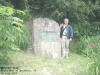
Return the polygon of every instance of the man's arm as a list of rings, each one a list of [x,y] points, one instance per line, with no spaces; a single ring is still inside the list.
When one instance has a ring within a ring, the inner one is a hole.
[[[73,30],[71,26],[70,28],[70,35],[71,33],[70,38],[73,38]]]
[[[73,30],[71,26],[70,27],[70,43],[72,41],[73,35]]]

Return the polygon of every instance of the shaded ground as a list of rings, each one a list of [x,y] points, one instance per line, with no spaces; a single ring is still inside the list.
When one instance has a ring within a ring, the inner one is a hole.
[[[17,52],[13,53],[15,52],[10,52],[9,56],[12,62],[11,67],[13,63],[14,68],[15,67],[19,67],[19,70],[17,75],[88,75],[87,72],[88,74],[88,70],[91,64],[90,62],[92,61],[88,58],[84,57],[81,55],[76,54],[74,53],[70,53],[70,57],[67,59],[54,59],[43,57],[36,56],[29,52],[25,52],[21,51],[22,52]]]

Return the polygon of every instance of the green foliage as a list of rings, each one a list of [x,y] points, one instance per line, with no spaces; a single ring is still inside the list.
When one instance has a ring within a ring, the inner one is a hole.
[[[30,17],[30,12],[29,14],[30,11],[28,3],[28,0],[0,0],[0,5],[6,6],[10,8],[11,7],[12,8],[16,8],[12,10],[14,10],[14,12],[13,16],[15,16],[19,18],[24,19],[24,20]],[[17,9],[17,10],[16,11],[16,9]],[[22,10],[22,11],[21,12],[21,10]]]
[[[82,37],[80,41],[79,48],[78,46],[78,51],[84,54],[89,57],[93,60],[94,60],[94,63],[92,63],[92,67],[89,69],[93,71],[90,72],[93,73],[90,75],[94,74],[92,75],[96,74],[94,75],[99,75],[100,73],[100,62],[99,64],[100,56],[100,36],[98,35],[99,36],[89,37]]]
[[[16,11],[18,10],[12,9],[14,8],[4,6],[0,6],[0,17],[1,15],[0,20],[0,60],[7,60],[7,56],[9,52],[9,51],[14,50],[12,51],[17,51],[23,49],[28,46],[28,32],[26,28],[23,23],[23,20],[17,17],[14,17],[15,13],[15,11]],[[22,11],[20,11],[20,13],[25,13]],[[19,12],[19,10],[17,11]]]
[[[0,5],[12,7],[15,7],[11,4],[11,0],[0,0]]]
[[[23,11],[19,10],[15,10],[14,16],[16,16],[22,19],[24,19],[24,18],[26,15],[27,14]]]
[[[87,37],[85,36],[83,37],[81,37],[79,45],[80,44],[79,48],[78,46],[78,50],[81,50],[78,52],[83,52],[84,53],[88,56],[91,57],[91,55],[99,54],[100,47],[99,49],[100,41],[100,36]]]
[[[14,12],[13,8],[10,7],[0,6],[0,13],[1,15],[12,16],[10,15],[14,14]]]
[[[37,1],[33,0],[30,0],[29,3],[31,11],[33,11],[33,13],[36,13],[38,15],[42,15],[44,17],[48,17],[53,19],[60,23],[62,23],[65,17],[68,17],[69,19],[69,21],[72,26],[74,30],[75,37],[80,37],[85,35],[88,36],[88,35],[91,36],[96,35],[100,33],[100,25],[99,27],[100,21],[100,8],[99,8],[100,6],[99,1],[95,1],[95,3],[92,2],[94,1],[88,0],[90,1],[84,0],[35,0]]]

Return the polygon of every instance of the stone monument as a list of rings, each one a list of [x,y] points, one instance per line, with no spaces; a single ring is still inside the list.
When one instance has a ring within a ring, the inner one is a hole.
[[[34,49],[34,53],[37,55],[47,56],[45,57],[60,58],[61,56],[61,50],[60,35],[60,28],[58,23],[53,20],[46,18],[38,18],[34,20],[33,23],[33,27],[32,36],[33,42],[32,40],[33,44],[32,44]]]

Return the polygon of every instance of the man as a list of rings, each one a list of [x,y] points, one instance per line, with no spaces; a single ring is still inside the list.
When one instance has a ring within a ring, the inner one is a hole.
[[[73,37],[73,30],[71,26],[69,25],[68,24],[69,21],[68,18],[65,18],[64,20],[64,24],[65,25],[61,26],[60,34],[61,40],[61,44],[62,48],[61,46],[62,50],[61,48],[62,52],[62,58],[68,58],[69,48],[69,42],[71,42]]]

